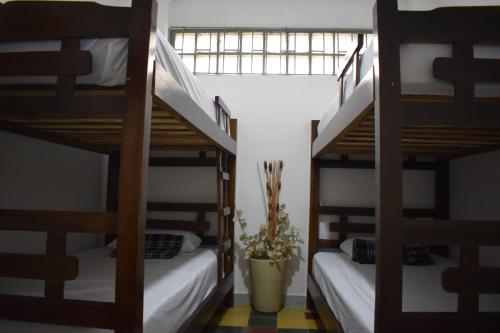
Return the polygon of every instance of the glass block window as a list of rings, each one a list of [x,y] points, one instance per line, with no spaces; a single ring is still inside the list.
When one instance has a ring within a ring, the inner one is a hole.
[[[175,49],[193,73],[204,74],[253,74],[286,75],[335,75],[338,67],[352,42],[356,40],[358,32],[279,30],[254,31],[250,30],[241,31],[235,30],[193,29],[171,28],[172,43]],[[366,34],[366,39],[370,36]]]

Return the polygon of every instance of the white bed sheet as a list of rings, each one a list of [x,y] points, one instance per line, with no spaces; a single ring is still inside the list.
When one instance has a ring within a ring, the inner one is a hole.
[[[441,80],[434,77],[433,72],[433,62],[436,57],[452,57],[452,46],[445,44],[405,44],[400,46],[401,90],[402,94],[413,95],[434,95],[449,96],[453,95],[453,84],[449,81]],[[373,67],[374,53],[373,43],[369,43],[368,47],[363,51],[360,61],[360,77],[363,78],[370,73]],[[475,95],[478,97],[500,97],[500,84],[479,82],[475,84]],[[474,56],[478,58],[487,58],[500,59],[500,47],[496,46],[476,45],[474,48]],[[340,108],[338,93],[327,108],[318,126],[318,134],[322,131],[328,122],[333,118]],[[345,79],[344,90],[344,100],[346,100],[353,94],[352,83],[352,75],[347,75]]]
[[[80,43],[80,48],[92,54],[92,70],[90,74],[77,77],[77,84],[112,86],[124,85],[127,71],[128,39],[83,39]],[[216,110],[213,98],[208,93],[201,83],[187,67],[162,33],[157,30],[156,49],[156,60],[164,68],[212,120],[216,121]],[[60,41],[36,41],[34,42],[16,42],[0,43],[0,52],[57,51],[62,47]],[[39,76],[37,77],[0,77],[0,85],[29,84],[56,84],[56,76]],[[103,5],[112,3],[117,6],[126,6],[130,1],[120,1],[115,2],[111,1],[102,1]]]
[[[144,333],[175,333],[185,321],[205,299],[216,285],[217,281],[217,262],[216,255],[213,249],[204,249],[200,248],[191,253],[183,253],[169,260],[151,259],[145,260],[144,317]],[[83,300],[106,301],[114,302],[114,293],[115,259],[108,256],[111,248],[104,247],[86,251],[79,254],[79,275],[76,280],[65,282],[65,298]],[[5,333],[50,333],[102,333],[113,332],[109,330],[82,328],[23,322],[0,320],[0,332]],[[30,280],[21,280],[0,279],[0,293],[7,293],[31,296],[42,296],[43,284]]]
[[[344,329],[345,333],[370,333],[374,331],[375,278],[375,265],[364,265],[354,262],[345,253],[329,252],[320,252],[313,257],[313,275],[329,306]],[[444,290],[441,285],[441,274],[446,268],[456,266],[455,262],[438,256],[434,256],[435,265],[425,267],[413,266],[403,266],[403,311],[414,312],[457,312],[457,294],[449,293]],[[480,311],[500,311],[500,295],[480,295]]]

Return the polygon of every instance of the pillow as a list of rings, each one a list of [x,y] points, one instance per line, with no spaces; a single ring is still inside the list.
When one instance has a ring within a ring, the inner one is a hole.
[[[152,229],[147,229],[145,234],[163,234],[180,235],[184,236],[184,238],[180,252],[184,253],[188,252],[192,252],[198,248],[203,240],[193,233],[188,231],[178,230],[174,230]],[[114,241],[110,242],[107,246],[111,248],[116,248],[116,238]]]
[[[370,240],[374,240],[374,237],[359,237],[357,238],[349,238],[343,241],[340,245],[340,247],[341,251],[348,255],[352,260],[353,254],[353,243],[354,239]]]
[[[431,258],[431,252],[428,246],[422,245],[410,245],[404,247],[403,254],[403,258],[404,264],[409,265],[422,266],[426,266],[434,264]]]
[[[145,237],[145,246],[144,259],[170,259],[176,256],[180,251],[184,240],[184,236],[180,235],[162,234],[147,234]],[[110,255],[112,257],[116,257],[116,249],[113,249]]]
[[[361,264],[375,264],[375,259],[376,251],[375,240],[355,239],[353,241],[352,260]]]

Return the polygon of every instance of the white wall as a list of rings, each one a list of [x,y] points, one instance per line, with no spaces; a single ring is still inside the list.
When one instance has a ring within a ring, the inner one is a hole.
[[[102,207],[101,187],[102,183],[102,156],[97,154],[12,134],[0,131],[0,209],[66,210],[83,211],[99,211]],[[26,232],[12,232],[0,231],[0,251],[27,253],[43,253],[45,249],[45,237],[44,233]],[[73,253],[99,245],[99,236],[92,235],[70,234],[68,240],[68,252]]]
[[[500,151],[482,154],[454,160],[451,164],[451,171],[450,175],[451,183],[451,218],[459,220],[500,220]],[[480,252],[481,258],[481,265],[490,266],[500,266],[500,247],[483,247]]]

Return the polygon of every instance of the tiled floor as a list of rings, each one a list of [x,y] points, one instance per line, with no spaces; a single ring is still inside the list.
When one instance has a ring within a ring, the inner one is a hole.
[[[226,310],[225,313],[216,315],[212,320],[211,326],[204,331],[207,333],[304,333],[308,332],[321,333],[323,332],[319,321],[312,319],[306,319],[304,308],[286,308],[276,314],[259,313],[249,307],[238,306]]]

